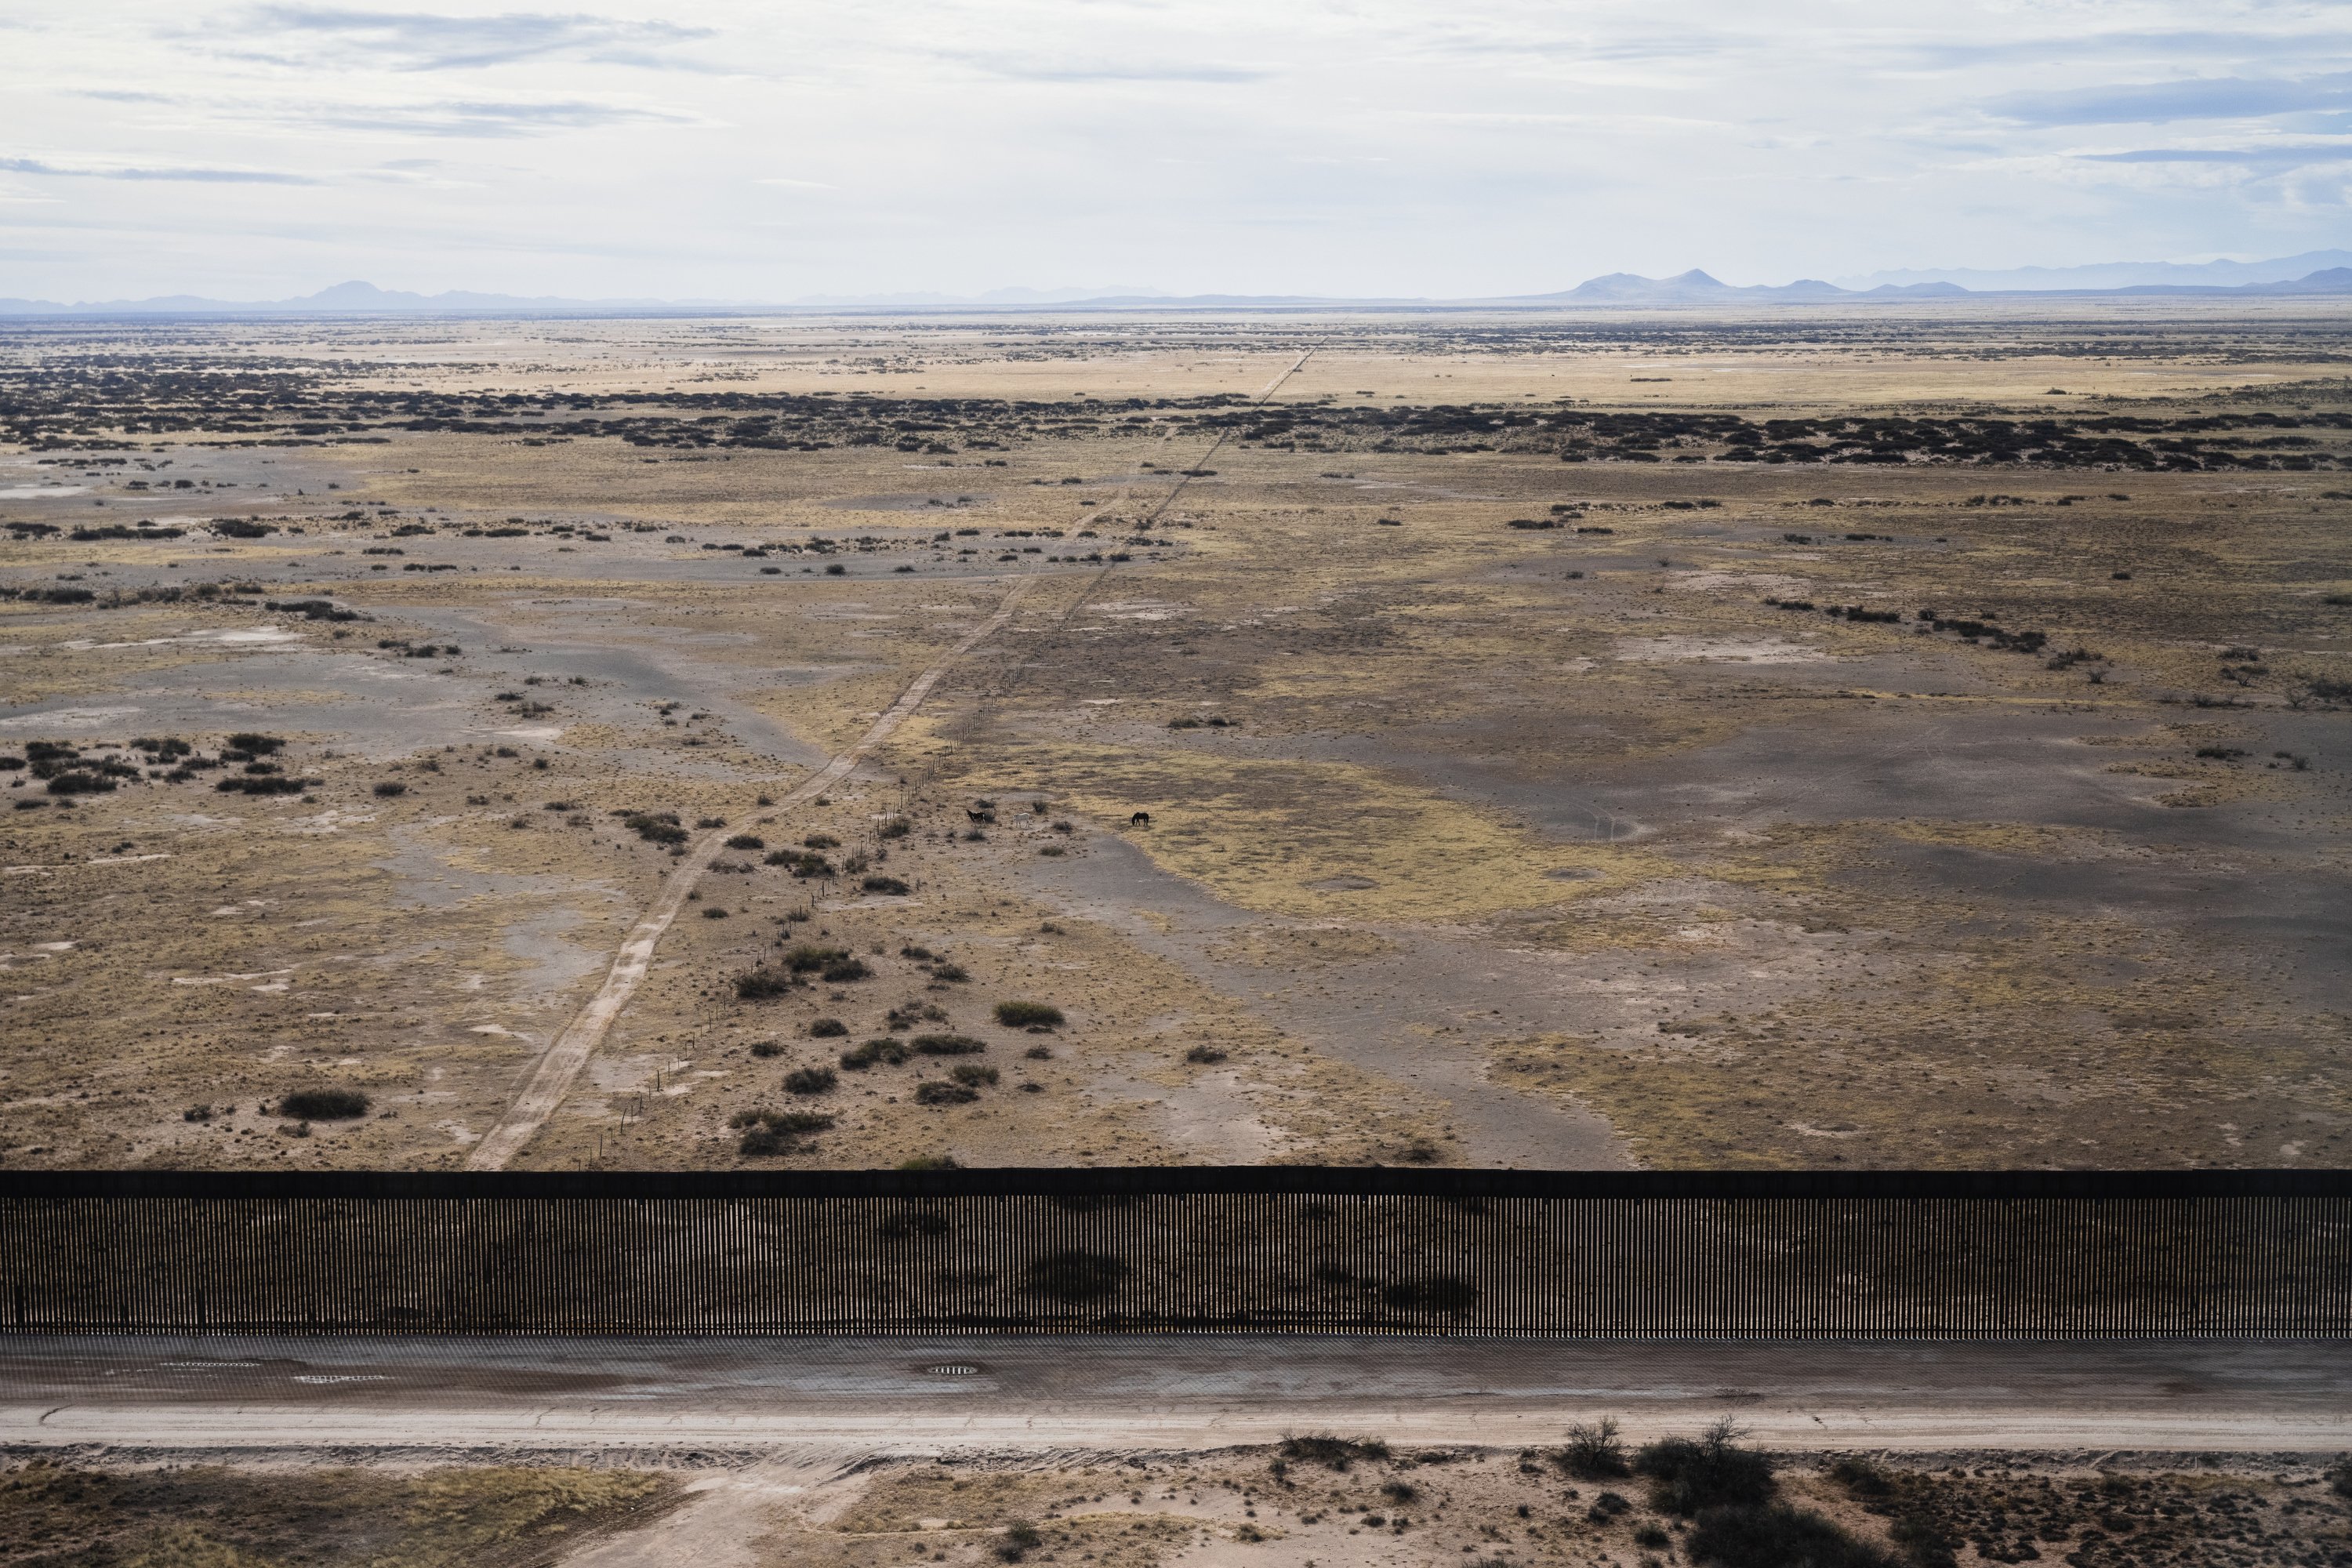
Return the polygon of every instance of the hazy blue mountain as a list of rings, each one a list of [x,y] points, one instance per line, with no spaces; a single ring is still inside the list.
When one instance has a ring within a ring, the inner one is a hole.
[[[1738,303],[1756,301],[1830,300],[1846,296],[1846,291],[1817,279],[1801,279],[1783,286],[1732,286],[1696,268],[1671,278],[1655,279],[1623,272],[1597,277],[1561,292],[1525,297],[1526,302],[1618,305]]]
[[[2266,286],[2268,291],[2281,293],[2326,292],[2331,293],[2352,292],[2352,266],[2338,266],[2310,274],[2294,281]]]
[[[1958,284],[1972,291],[2104,290],[2166,285],[2222,287],[2302,280],[2314,272],[2352,265],[2352,251],[2333,249],[2246,262],[2221,260],[2200,264],[2156,262],[2117,262],[2063,268],[2032,267],[2004,269],[1952,268],[1885,271],[1839,280],[1853,289],[1868,289],[1878,286],[1940,282]]]

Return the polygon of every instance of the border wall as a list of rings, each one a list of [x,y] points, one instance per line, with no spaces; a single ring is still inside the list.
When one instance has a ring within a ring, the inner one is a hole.
[[[2352,1337],[2352,1172],[1580,1173],[1268,1166],[897,1172],[579,1173],[0,1173],[0,1333],[776,1335],[1101,1331],[1718,1338]]]

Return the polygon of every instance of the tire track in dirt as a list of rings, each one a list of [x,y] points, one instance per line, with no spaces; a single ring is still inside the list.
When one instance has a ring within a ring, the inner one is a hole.
[[[1108,560],[1088,579],[1039,639],[1039,649],[1053,647],[1119,563]],[[1195,470],[1204,468],[1233,436],[1232,430],[1221,431],[1210,447],[1193,461],[1192,468],[1180,472],[1176,482],[1138,527],[1150,531],[1189,485]],[[1306,366],[1318,347],[1310,347],[1264,387],[1248,406],[1261,407]],[[1025,669],[1036,660],[1010,662],[999,681],[982,694],[985,700],[1008,696],[1018,685]]]
[[[523,1151],[542,1128],[648,972],[655,950],[692,890],[722,849],[730,830],[715,828],[692,847],[665,881],[656,899],[625,940],[601,988],[540,1058],[505,1113],[468,1154],[467,1170],[499,1170]],[[1006,625],[1035,579],[1024,577],[1014,584],[992,616],[926,668],[856,742],[786,793],[777,802],[778,809],[789,809],[809,801],[842,779],[916,710],[951,666]]]
[[[719,828],[694,846],[667,880],[657,899],[625,939],[599,991],[541,1058],[505,1115],[469,1153],[467,1169],[500,1170],[538,1135],[648,971],[655,948],[723,845],[728,831]],[[803,804],[840,780],[913,712],[952,664],[1006,625],[1034,579],[1024,579],[1012,589],[995,615],[924,671],[857,742],[779,799],[779,810]],[[1062,633],[1114,568],[1107,562],[1066,607],[1047,636]],[[1306,366],[1316,349],[1311,346],[1260,392],[1249,406],[1262,406]],[[1186,471],[1154,510],[1143,527],[1153,527],[1194,477]],[[1192,468],[1202,468],[1232,437],[1223,430]],[[1016,662],[1000,689],[987,695],[1002,696],[1020,677]]]
[[[1196,459],[1192,468],[1181,473],[1177,483],[1141,525],[1148,530],[1156,525],[1160,518],[1180,497],[1198,470],[1203,469],[1233,436],[1233,429],[1229,427],[1221,431],[1209,449]],[[1301,371],[1319,345],[1305,350],[1291,365],[1274,378],[1247,406],[1254,408],[1264,406],[1288,381]]]

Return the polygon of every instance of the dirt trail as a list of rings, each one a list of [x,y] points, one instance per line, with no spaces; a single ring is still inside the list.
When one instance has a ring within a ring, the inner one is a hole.
[[[624,942],[601,988],[539,1059],[504,1117],[469,1152],[467,1169],[500,1170],[531,1142],[559,1104],[648,971],[655,949],[692,890],[723,847],[729,830],[713,829],[692,846],[664,883],[659,896]],[[1007,624],[1034,580],[1026,577],[1014,584],[995,614],[925,669],[857,741],[779,799],[778,809],[790,809],[815,797],[841,780],[914,712],[950,666]]]
[[[774,1526],[773,1511],[779,1504],[796,1503],[804,1509],[830,1489],[836,1508],[865,1487],[867,1452],[854,1448],[833,1449],[820,1447],[769,1457],[751,1467],[716,1470],[698,1477],[688,1489],[696,1495],[683,1508],[653,1524],[609,1536],[562,1559],[566,1568],[671,1568],[688,1562],[701,1568],[747,1568],[762,1560],[753,1543]]]
[[[1219,433],[1208,449],[1186,470],[1180,474],[1176,484],[1153,510],[1142,525],[1147,530],[1154,526],[1182,494],[1196,472],[1206,468],[1208,462],[1218,455],[1234,433],[1229,426]],[[1302,370],[1317,350],[1310,346],[1287,368],[1276,376],[1251,402],[1250,407],[1263,406],[1293,377]]]
[[[692,1448],[747,1455],[1221,1447],[1319,1429],[1381,1436],[1392,1443],[1549,1444],[1571,1422],[1613,1416],[1632,1441],[1696,1430],[1728,1414],[1768,1446],[1896,1448],[2091,1448],[2339,1451],[2352,1441],[2352,1363],[2337,1342],[2268,1341],[1901,1342],[1607,1342],[1321,1337],[1068,1335],[782,1340],[438,1338],[375,1341],[260,1337],[0,1339],[0,1444],[46,1448],[89,1444],[211,1451],[330,1446],[410,1450]]]

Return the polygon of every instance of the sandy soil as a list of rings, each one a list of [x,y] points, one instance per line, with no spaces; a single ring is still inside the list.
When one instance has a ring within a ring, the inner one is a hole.
[[[1309,1426],[1360,1427],[1402,1442],[1539,1443],[1573,1423],[1613,1417],[1638,1438],[1688,1431],[1731,1414],[1760,1441],[1794,1447],[2328,1450],[2352,1442],[2352,1390],[2335,1348],[2302,1342],[1801,1343],[1117,1337],[792,1341],[530,1339],[377,1341],[14,1339],[0,1344],[0,1442],[236,1449],[324,1441],[435,1451],[475,1445],[713,1446],[849,1445],[914,1453],[965,1448],[1192,1447],[1264,1440]]]
[[[1071,1453],[1041,1459],[979,1456],[950,1465],[786,1463],[721,1474],[679,1512],[590,1548],[571,1561],[595,1568],[691,1561],[862,1564],[907,1561],[1089,1561],[1123,1564],[1408,1564],[1679,1561],[1701,1533],[1633,1479],[1564,1474],[1557,1448],[1398,1447],[1335,1470],[1282,1456],[1294,1443],[1250,1450],[1203,1453]],[[2347,1505],[2313,1463],[2217,1457],[2190,1470],[2150,1456],[1990,1455],[1946,1452],[1933,1466],[1862,1456],[1785,1455],[1774,1485],[1780,1505],[1811,1515],[1882,1563],[2004,1563],[2060,1556],[2080,1563],[2326,1563],[2344,1550]]]

